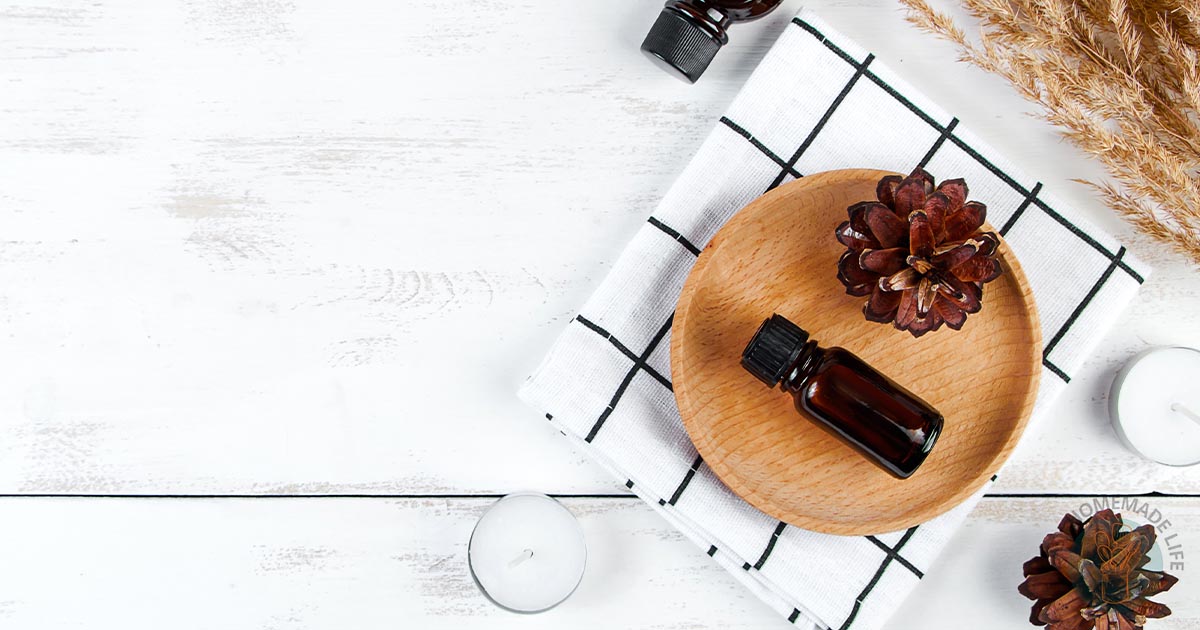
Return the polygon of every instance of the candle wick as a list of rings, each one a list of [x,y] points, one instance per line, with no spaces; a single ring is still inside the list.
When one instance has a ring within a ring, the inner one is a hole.
[[[509,564],[509,568],[514,568],[519,565],[532,558],[535,553],[530,549],[525,549],[521,554],[512,560]]]
[[[1200,415],[1180,403],[1176,402],[1171,405],[1171,410],[1181,414],[1200,425]]]

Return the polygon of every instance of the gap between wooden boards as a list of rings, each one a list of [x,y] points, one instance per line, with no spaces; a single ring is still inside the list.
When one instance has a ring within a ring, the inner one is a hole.
[[[447,499],[458,500],[493,500],[506,496],[500,493],[480,494],[464,494],[444,493],[422,494],[341,493],[329,494],[169,494],[121,493],[107,494],[76,493],[0,493],[0,499],[27,499],[31,498],[54,499],[389,499],[412,500]],[[1161,498],[1200,498],[1200,493],[1169,494],[1157,492],[1139,493],[1100,492],[1096,493],[997,493],[984,495],[983,499],[1061,499],[1076,498],[1087,499],[1107,496]],[[592,499],[637,500],[637,495],[630,493],[597,494],[551,493],[547,495],[557,499]]]

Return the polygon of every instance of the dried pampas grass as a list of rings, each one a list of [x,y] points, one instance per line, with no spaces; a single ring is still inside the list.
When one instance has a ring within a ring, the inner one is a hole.
[[[1103,163],[1116,183],[1084,182],[1096,189],[1109,205],[1141,231],[1171,246],[1200,264],[1200,4],[1198,0],[961,0],[968,12],[980,21],[980,38],[973,42],[949,17],[932,9],[924,0],[900,0],[909,8],[908,21],[958,44],[960,59],[1005,77],[1024,97],[1043,106],[1045,119],[1062,128],[1064,135],[1081,149]]]

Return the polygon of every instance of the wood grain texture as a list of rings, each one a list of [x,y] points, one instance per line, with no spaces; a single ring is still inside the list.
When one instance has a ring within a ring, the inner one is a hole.
[[[512,394],[607,271],[801,3],[791,0],[769,19],[739,27],[701,83],[686,87],[645,62],[636,48],[660,2],[516,0],[465,13],[457,2],[435,0],[419,19],[405,3],[353,0],[332,5],[308,0],[105,2],[0,0],[0,489],[11,492],[221,493],[500,492],[529,487],[561,492],[610,492],[620,488],[607,473],[571,450]],[[1157,267],[1137,301],[1056,405],[1053,422],[1041,423],[1014,456],[995,489],[1007,492],[1197,492],[1200,472],[1149,465],[1121,445],[1105,421],[1106,384],[1123,361],[1150,344],[1200,345],[1200,284],[1193,269],[1136,239],[1132,247]],[[1051,128],[1022,114],[1028,106],[999,79],[951,61],[954,49],[907,27],[891,0],[815,0],[805,3],[859,41],[1092,220],[1125,235],[1122,224],[1071,179],[1095,175],[1094,165],[1057,140]],[[454,334],[470,360],[449,356],[436,340]]]
[[[605,493],[623,489],[512,395],[647,217],[801,3],[791,0],[766,20],[739,27],[699,85],[686,86],[646,63],[636,48],[662,3],[594,0],[463,3],[432,0],[424,11],[390,0],[159,0],[0,0],[0,492],[250,494],[556,492]],[[0,626],[7,628],[289,628],[504,627],[787,628],[682,536],[634,501],[574,500],[597,557],[579,594],[550,617],[515,617],[493,609],[471,590],[460,558],[470,526],[487,501],[0,499]],[[1105,421],[1106,384],[1123,361],[1151,344],[1200,345],[1200,283],[1191,267],[1136,239],[1132,247],[1157,267],[1138,300],[1056,405],[1053,420],[1034,427],[995,486],[1000,492],[1198,492],[1200,470],[1152,466],[1121,446]],[[1071,179],[1096,176],[1097,167],[1058,139],[1001,80],[951,60],[954,49],[907,26],[892,0],[805,0],[1096,223],[1128,237],[1125,226]],[[940,627],[1012,628],[1024,624],[1025,603],[1012,593],[1014,569],[1069,501],[986,500],[890,627],[894,630]],[[1200,628],[1192,578],[1163,599],[1178,611],[1158,628]],[[1194,499],[1162,499],[1186,531],[1200,528]],[[439,340],[454,335],[454,354]]]
[[[0,514],[6,533],[0,540],[0,625],[7,629],[174,630],[266,630],[332,628],[391,630],[396,628],[499,629],[620,628],[654,630],[701,628],[744,630],[792,627],[759,602],[710,558],[637,499],[563,501],[580,518],[589,546],[589,567],[579,590],[564,605],[540,616],[520,616],[497,609],[476,592],[466,567],[466,545],[472,526],[492,500],[218,499],[1,499]],[[1065,511],[1077,508],[1075,499],[985,499],[942,557],[926,571],[926,578],[888,624],[887,630],[962,628],[965,618],[977,630],[1024,629],[1029,603],[1016,593],[1021,566]],[[1177,612],[1153,626],[1159,630],[1200,628],[1200,584],[1189,564],[1176,588],[1158,598]],[[1200,527],[1200,500],[1153,498],[1153,505],[1169,518],[1190,555]]]
[[[1041,367],[1041,330],[1031,290],[1015,257],[1003,243],[1000,256],[1006,272],[983,289],[983,310],[970,316],[960,332],[945,328],[919,337],[862,318],[862,298],[849,297],[836,277],[837,261],[845,249],[832,235],[851,204],[874,198],[876,184],[887,173],[873,170],[841,170],[810,175],[775,189],[736,213],[701,254],[682,291],[671,335],[671,360],[674,391],[685,427],[708,466],[736,493],[770,516],[806,529],[841,535],[860,535],[901,530],[944,513],[979,490],[1000,469],[1021,436],[1033,409]],[[896,479],[816,424],[799,416],[790,395],[768,388],[743,369],[739,360],[754,330],[775,312],[800,325],[821,347],[845,347],[938,409],[946,419],[943,431],[927,460],[910,479]]]

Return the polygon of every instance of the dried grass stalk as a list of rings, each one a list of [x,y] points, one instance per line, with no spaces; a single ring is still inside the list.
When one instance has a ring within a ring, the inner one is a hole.
[[[908,20],[959,45],[960,59],[1006,78],[1024,97],[1042,106],[1044,119],[1060,127],[1069,140],[1105,165],[1115,182],[1088,182],[1112,208],[1147,235],[1168,244],[1200,265],[1200,0],[961,0],[967,11],[980,22],[979,38],[973,41],[949,17],[931,8],[925,0],[901,0],[908,8]]]

